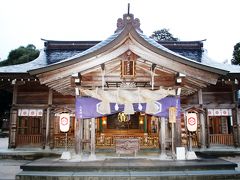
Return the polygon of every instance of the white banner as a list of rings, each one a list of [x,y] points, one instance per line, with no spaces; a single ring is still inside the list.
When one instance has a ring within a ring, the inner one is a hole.
[[[70,114],[68,113],[61,113],[60,116],[60,122],[59,120],[60,130],[62,132],[68,132],[70,127]]]
[[[232,116],[232,109],[208,109],[208,116]]]
[[[21,112],[21,116],[29,116],[29,110],[27,109],[22,109]]]
[[[43,116],[43,110],[41,109],[37,109],[37,113],[36,116]]]
[[[37,117],[43,116],[43,109],[18,109],[18,114],[19,118],[21,116],[27,116],[36,117],[39,116]]]
[[[22,109],[18,109],[18,116],[21,116],[21,113]]]
[[[196,131],[197,129],[197,114],[195,113],[188,113],[187,116],[187,129],[192,132],[192,131]]]
[[[208,116],[213,116],[214,114],[213,109],[208,109]]]
[[[35,109],[29,109],[29,116],[37,116],[37,110]]]
[[[214,112],[214,116],[221,116],[221,109],[215,109],[213,110]]]

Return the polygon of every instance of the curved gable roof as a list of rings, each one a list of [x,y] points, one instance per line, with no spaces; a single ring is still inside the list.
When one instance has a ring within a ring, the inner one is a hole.
[[[200,63],[180,55],[166,48],[158,43],[152,39],[143,34],[140,28],[140,24],[138,19],[134,19],[133,14],[125,14],[122,20],[118,20],[118,28],[113,35],[109,37],[109,38],[82,52],[64,60],[52,64],[47,66],[29,71],[30,75],[35,75],[45,73],[51,71],[57,70],[57,69],[73,65],[80,62],[96,57],[101,54],[107,52],[111,49],[117,48],[118,47],[125,42],[127,38],[131,37],[140,44],[149,50],[155,53],[175,61],[195,68],[207,71],[218,74],[224,75],[230,72],[224,69],[217,68],[208,64]]]

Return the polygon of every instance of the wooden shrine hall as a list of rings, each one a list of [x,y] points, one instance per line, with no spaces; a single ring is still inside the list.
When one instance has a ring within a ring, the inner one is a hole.
[[[240,67],[228,64],[222,64],[214,61],[207,57],[202,41],[189,41],[157,42],[143,34],[139,19],[135,18],[133,14],[127,13],[117,20],[117,28],[113,35],[103,41],[56,41],[43,39],[45,48],[41,52],[38,58],[29,63],[0,67],[0,89],[12,92],[12,103],[10,121],[10,129],[9,148],[34,147],[57,149],[65,147],[65,139],[67,133],[67,146],[76,152],[89,151],[94,157],[96,149],[111,149],[123,152],[117,148],[122,143],[129,142],[133,144],[134,152],[143,149],[158,149],[162,152],[175,147],[188,147],[189,143],[187,124],[187,114],[194,112],[197,117],[194,122],[197,128],[193,135],[193,146],[197,148],[210,148],[214,146],[221,146],[240,147],[240,118],[238,100],[239,96]],[[66,132],[61,132],[59,123],[69,123],[71,128]],[[62,121],[60,117],[63,113],[69,115],[71,119]]]

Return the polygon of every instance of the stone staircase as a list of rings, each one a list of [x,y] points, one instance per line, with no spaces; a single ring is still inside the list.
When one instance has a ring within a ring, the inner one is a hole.
[[[237,164],[218,159],[201,159],[184,161],[166,160],[139,158],[124,157],[126,158],[110,158],[102,160],[88,161],[81,161],[73,160],[67,161],[56,158],[43,158],[21,166],[22,171],[15,178],[19,180],[53,180],[101,180],[108,179],[106,180],[122,179],[126,180],[131,179],[147,180],[166,179],[192,179],[196,180],[205,179],[203,180],[212,179],[240,179],[240,172],[235,170]]]

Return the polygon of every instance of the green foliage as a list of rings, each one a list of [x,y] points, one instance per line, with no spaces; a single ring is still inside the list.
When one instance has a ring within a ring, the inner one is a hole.
[[[169,29],[163,28],[163,29],[152,32],[154,33],[149,37],[151,38],[158,42],[159,41],[177,41],[180,39],[173,37],[173,36],[169,31]]]
[[[240,42],[238,43],[234,46],[233,57],[232,61],[231,59],[232,64],[236,65],[240,65]]]
[[[20,46],[20,47],[11,51],[10,52],[8,56],[7,60],[2,61],[0,62],[0,66],[4,66],[11,65],[20,64],[29,62],[35,59],[39,56],[39,50],[37,50],[35,46],[31,44],[30,44],[25,47],[24,46]]]

